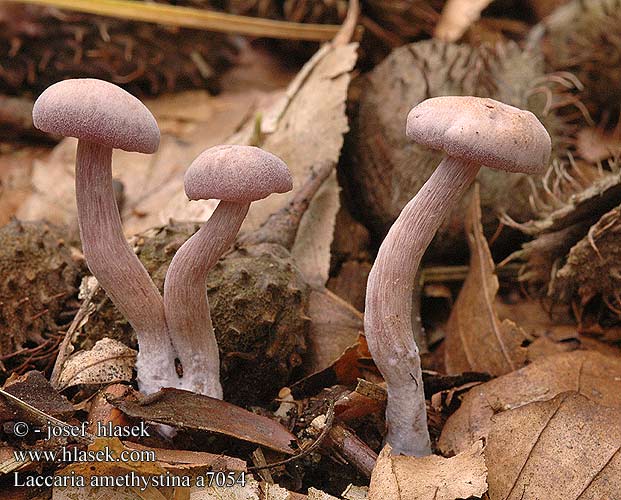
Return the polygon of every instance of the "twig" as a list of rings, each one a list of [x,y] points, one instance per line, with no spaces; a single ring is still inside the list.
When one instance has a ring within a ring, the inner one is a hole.
[[[92,299],[99,290],[100,288],[98,281],[87,293],[75,317],[67,331],[59,349],[50,380],[50,384],[57,389],[59,388],[59,381],[63,366],[70,353],[69,352],[69,348],[74,334],[82,324],[83,320],[88,316]]]
[[[50,415],[49,415],[3,389],[0,389],[0,394],[22,409],[39,418],[42,423],[49,424],[54,424],[55,426],[72,429],[75,427]],[[92,434],[86,433],[82,435],[75,436],[76,441],[88,444],[92,443],[95,438]]]
[[[284,460],[261,466],[255,466],[246,468],[249,472],[283,465],[299,459],[309,454],[319,447],[328,434],[332,426],[334,419],[334,401],[331,400],[329,406],[324,427],[321,433],[312,445],[311,445],[299,454]]]
[[[158,4],[131,0],[10,0],[19,3],[49,6],[73,11],[117,18],[128,20],[139,21],[219,32],[262,37],[297,40],[322,41],[330,41],[339,31],[341,26],[331,25],[296,23],[229,14],[186,7]]]

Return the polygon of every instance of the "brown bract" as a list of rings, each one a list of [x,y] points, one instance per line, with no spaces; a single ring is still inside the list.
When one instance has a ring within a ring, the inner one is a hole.
[[[406,133],[409,138],[430,148],[444,151],[447,155],[478,164],[511,172],[519,172],[531,174],[543,173],[550,157],[551,141],[546,129],[532,113],[491,99],[468,96],[446,96],[428,99],[414,107],[408,115]]]
[[[46,89],[39,97],[35,103],[33,111],[33,121],[36,128],[52,134],[73,137],[114,148],[132,152],[153,153],[159,148],[160,133],[155,119],[143,104],[136,98],[116,85],[98,79],[72,79],[59,82]]]

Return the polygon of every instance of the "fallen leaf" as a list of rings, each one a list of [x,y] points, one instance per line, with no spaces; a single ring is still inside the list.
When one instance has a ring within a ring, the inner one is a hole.
[[[445,356],[446,370],[450,375],[468,371],[485,372],[495,375],[499,375],[510,372],[524,365],[526,360],[526,349],[521,345],[528,337],[517,324],[507,319],[501,321],[494,308],[494,303],[499,284],[495,271],[495,266],[483,232],[478,188],[476,184],[466,216],[465,227],[471,254],[469,272],[453,308],[446,327]]]
[[[60,390],[80,384],[105,384],[131,380],[136,358],[136,351],[113,339],[105,338],[96,342],[92,349],[75,353],[65,361],[59,377],[58,386]]]
[[[55,389],[50,384],[44,376],[39,371],[30,371],[25,374],[20,376],[14,374],[4,384],[3,389],[7,392],[44,413],[59,418],[65,418],[71,416],[74,411],[73,405],[62,395]],[[23,420],[27,422],[31,421],[32,416],[22,411],[13,403],[0,396],[0,422],[11,420]]]
[[[196,488],[191,491],[190,496],[190,500],[260,500],[264,498],[272,500],[290,500],[285,489],[274,485],[268,485],[269,495],[263,496],[261,494],[263,490],[263,483],[260,483],[250,477],[245,486],[236,485],[231,488],[219,488],[215,487],[205,488]],[[283,490],[280,496],[274,493],[276,489]]]
[[[166,388],[138,402],[131,401],[129,397],[114,399],[109,402],[131,417],[153,422],[162,423],[178,428],[192,430],[200,430],[218,433],[264,446],[282,453],[294,454],[291,443],[297,439],[280,424],[266,417],[252,413],[239,407],[224,401],[182,390]]]
[[[349,129],[345,106],[352,71],[357,60],[357,43],[342,45],[328,43],[321,47],[304,66],[288,87],[284,96],[263,114],[260,126],[260,146],[282,158],[289,166],[295,186],[303,182],[307,177],[313,166],[328,162],[337,165],[344,140],[344,135]],[[323,285],[327,281],[330,259],[330,245],[332,241],[334,224],[339,205],[337,177],[333,176],[326,180],[307,210],[298,230],[299,242],[294,245],[293,256],[303,267],[303,273],[310,283]],[[242,230],[252,230],[258,228],[270,215],[286,205],[293,196],[291,192],[280,196],[272,196],[252,204]],[[235,143],[250,143],[254,127],[249,126],[229,140]]]
[[[308,500],[338,500],[337,498],[322,491],[312,487],[308,489]]]
[[[507,318],[519,323],[521,327],[531,339],[527,347],[529,363],[539,358],[562,352],[566,352],[580,349],[597,351],[610,356],[621,355],[621,349],[610,343],[598,340],[599,337],[614,339],[613,332],[603,332],[590,336],[582,335],[573,317],[570,305],[555,304],[552,310],[545,310],[541,300],[527,299],[512,303],[506,303],[497,298],[494,306],[500,317]]]
[[[136,461],[127,459],[123,454],[131,451],[117,438],[108,438],[98,437],[88,447],[88,451],[92,453],[102,453],[106,458],[111,455],[112,461],[100,460],[96,461],[76,462],[56,471],[55,477],[62,476],[77,477],[81,479],[84,485],[68,483],[68,486],[55,486],[53,491],[52,500],[79,500],[93,498],[108,500],[140,499],[145,500],[172,500],[171,496],[165,496],[151,483],[151,478],[155,476],[159,477],[166,476],[166,471],[158,462],[145,459]],[[97,488],[100,484],[107,486]]]
[[[240,459],[220,454],[215,454],[204,452],[185,450],[166,449],[143,446],[137,443],[129,442],[124,442],[125,447],[129,449],[142,450],[152,450],[162,468],[169,471],[179,473],[186,471],[196,472],[198,470],[205,469],[219,471],[247,471],[246,462]]]
[[[358,337],[356,342],[345,349],[345,350],[334,362],[324,369],[313,373],[301,379],[291,386],[293,392],[296,399],[310,396],[319,392],[322,388],[336,384],[347,385],[354,384],[358,378],[376,379],[381,380],[373,363],[372,358],[369,352],[365,337],[359,332]]]
[[[439,20],[434,32],[434,37],[447,42],[454,42],[460,39],[469,27],[480,18],[482,11],[490,4],[492,0],[448,0],[444,6]]]
[[[340,189],[337,180],[335,170],[330,177],[325,181],[302,218],[291,253],[298,268],[305,277],[309,285],[316,287],[322,287],[328,282],[330,267],[331,245],[335,227],[336,215],[340,208],[339,193]]]
[[[308,306],[308,314],[311,319],[310,329],[308,337],[309,347],[304,366],[306,374],[312,374],[330,367],[349,348],[357,343],[358,336],[363,330],[363,315],[351,305],[327,289],[316,289],[311,291]]]
[[[487,490],[487,470],[483,453],[483,443],[478,441],[467,450],[451,458],[432,455],[423,457],[391,456],[391,448],[387,444],[380,453],[372,475],[369,491],[369,500],[393,499],[398,500],[453,500],[473,497],[480,498]]]
[[[437,446],[443,454],[459,453],[467,449],[475,442],[488,436],[497,411],[517,408],[533,402],[550,400],[560,393],[568,391],[577,391],[594,402],[604,406],[621,408],[621,358],[609,357],[593,351],[575,351],[542,358],[519,370],[502,376],[471,389],[465,396],[459,409],[446,422]]]
[[[489,471],[489,493],[491,500],[519,500],[612,499],[621,497],[621,409],[601,406],[581,394],[574,392],[565,392],[548,401],[531,403],[514,410],[505,411],[495,416],[485,450],[485,458]]]

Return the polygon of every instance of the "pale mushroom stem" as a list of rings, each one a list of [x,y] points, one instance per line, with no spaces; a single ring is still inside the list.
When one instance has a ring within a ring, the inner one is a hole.
[[[374,361],[386,381],[388,394],[386,416],[387,433],[386,442],[391,445],[394,454],[423,456],[431,453],[419,351],[414,339],[411,322],[412,292],[414,281],[421,258],[443,220],[475,179],[480,166],[446,156],[418,193],[404,208],[381,245],[368,280],[364,321],[366,340]]]
[[[76,172],[76,192],[79,226],[84,255],[89,268],[111,300],[135,330],[138,338],[139,350],[136,366],[139,388],[146,393],[157,392],[160,388],[171,384],[176,375],[174,364],[175,357],[168,333],[161,294],[124,237],[120,216],[114,195],[112,179],[112,148],[83,140],[79,140],[77,149]]]
[[[232,244],[248,211],[250,204],[221,201],[212,215],[199,231],[184,243],[175,255],[170,265],[165,278],[164,298],[166,316],[172,339],[183,368],[183,379],[181,383],[183,388],[198,393],[221,399],[223,394],[220,379],[220,367],[218,347],[213,328],[206,289],[207,273],[216,263],[220,257]]]

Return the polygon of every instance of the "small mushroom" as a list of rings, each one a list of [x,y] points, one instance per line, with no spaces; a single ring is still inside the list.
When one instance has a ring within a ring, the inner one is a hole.
[[[71,79],[54,84],[45,90],[34,104],[33,121],[36,128],[49,133],[78,138],[75,178],[78,220],[83,250],[89,268],[115,305],[136,331],[139,345],[139,353],[136,365],[139,388],[146,393],[155,392],[177,378],[174,368],[175,357],[168,333],[161,294],[125,239],[114,192],[111,167],[113,147],[132,152],[154,153],[159,146],[160,134],[156,121],[147,108],[135,97],[113,84],[95,79]]]
[[[188,390],[221,399],[220,368],[218,347],[214,333],[206,290],[207,273],[225,251],[231,246],[248,211],[251,202],[262,199],[273,193],[283,193],[292,189],[292,179],[286,164],[275,156],[256,147],[231,145],[224,145],[208,149],[196,158],[185,174],[185,191],[190,200],[217,199],[221,201],[210,218],[199,231],[184,243],[174,256],[166,274],[164,290],[164,304],[172,341],[183,367],[182,387]]]
[[[407,137],[433,149],[442,150],[446,155],[432,175],[413,199],[406,205],[382,242],[368,280],[364,321],[366,338],[374,361],[386,381],[388,396],[386,415],[387,434],[386,440],[396,454],[423,456],[431,453],[419,351],[414,339],[411,323],[412,290],[417,269],[424,252],[444,218],[475,179],[481,165],[512,172],[541,173],[549,160],[551,145],[550,137],[542,125],[532,113],[486,98],[449,96],[428,99],[413,108],[407,118]]]

